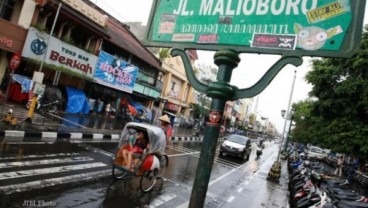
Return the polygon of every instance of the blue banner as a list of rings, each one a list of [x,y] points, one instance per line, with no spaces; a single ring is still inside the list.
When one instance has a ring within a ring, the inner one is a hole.
[[[100,84],[123,91],[130,93],[132,93],[138,72],[138,67],[134,66],[103,51],[100,51],[99,58],[97,63],[95,72],[94,77],[94,81]]]

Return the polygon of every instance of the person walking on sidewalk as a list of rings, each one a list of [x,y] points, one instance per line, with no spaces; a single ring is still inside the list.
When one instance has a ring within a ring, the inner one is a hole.
[[[172,135],[172,127],[170,123],[171,123],[169,117],[166,115],[159,117],[159,119],[161,122],[160,126],[163,130],[165,134],[166,138],[166,148],[168,148],[171,144],[170,140]]]

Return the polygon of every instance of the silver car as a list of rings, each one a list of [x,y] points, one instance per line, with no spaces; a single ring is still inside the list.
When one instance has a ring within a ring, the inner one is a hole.
[[[230,155],[242,158],[244,161],[248,160],[252,149],[251,148],[251,142],[249,138],[241,135],[234,134],[225,139],[225,141],[221,144],[220,149],[220,156],[224,156],[222,155],[224,154]]]

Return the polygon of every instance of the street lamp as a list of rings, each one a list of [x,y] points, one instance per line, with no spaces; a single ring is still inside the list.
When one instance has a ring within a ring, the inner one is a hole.
[[[288,130],[286,138],[284,145],[283,151],[286,151],[287,149],[288,144],[291,131],[292,124],[295,112],[295,109],[292,108],[288,115],[286,119],[288,119],[290,115],[290,117],[289,130]]]
[[[267,179],[272,180],[276,180],[278,181],[280,176],[281,170],[280,156],[281,152],[282,145],[284,141],[285,129],[286,131],[287,116],[284,123],[282,138],[279,151],[278,154],[277,159],[273,165],[272,166],[268,175]],[[287,112],[291,112],[290,107],[291,109],[291,104],[294,87],[296,78],[296,69],[294,72],[294,77],[292,83],[290,94],[289,98],[287,111],[282,109],[281,114],[283,118]],[[285,140],[285,144],[286,142],[288,140]]]

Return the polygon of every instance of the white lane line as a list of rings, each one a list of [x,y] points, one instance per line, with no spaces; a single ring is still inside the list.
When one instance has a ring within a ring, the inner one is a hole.
[[[188,202],[186,202],[176,207],[179,208],[188,208],[189,204],[189,200]]]
[[[34,181],[18,184],[14,184],[6,186],[0,186],[0,192],[2,192],[6,194],[10,194],[16,192],[21,192],[29,190],[37,189],[41,189],[46,187],[55,186],[60,184],[64,184],[72,182],[79,182],[89,180],[95,178],[97,178],[111,174],[111,170],[101,170],[103,171],[98,171],[69,176],[55,178],[40,180]]]
[[[244,185],[248,185],[249,183],[249,181],[245,181],[244,184]]]
[[[24,159],[33,158],[41,158],[61,156],[72,156],[79,155],[79,153],[59,153],[57,154],[53,154],[37,155],[25,155],[21,157],[20,158]],[[1,159],[0,157],[0,160],[18,159],[19,159],[19,157],[2,157]]]
[[[172,194],[163,194],[165,195],[160,195],[160,196],[154,199],[152,203],[150,203],[150,207],[153,208],[157,207],[167,202],[176,197],[177,197],[176,195]]]
[[[0,163],[0,169],[3,168],[22,167],[32,166],[39,165],[44,165],[57,164],[64,163],[77,162],[81,162],[92,161],[93,159],[94,158],[86,157],[71,157],[67,158],[59,159],[54,159],[36,160],[27,161],[15,162],[6,162]]]
[[[239,188],[237,191],[238,193],[239,191],[239,193],[243,191],[243,188]]]
[[[75,165],[63,166],[57,167],[45,168],[29,170],[18,171],[10,172],[5,172],[1,173],[0,178],[0,180],[9,179],[19,178],[23,177],[41,175],[55,173],[71,171],[80,170],[91,168],[102,167],[107,166],[106,164],[99,162],[95,163],[94,163]]]
[[[168,155],[168,157],[175,157],[187,155],[194,155],[199,153],[197,152],[194,152],[190,153],[186,153],[178,154]]]
[[[232,196],[226,201],[229,203],[231,203],[235,198],[236,197]]]
[[[217,182],[221,180],[234,172],[241,168],[243,166],[238,166],[240,167],[235,168],[223,175],[217,178],[209,183],[209,186],[211,186]]]

